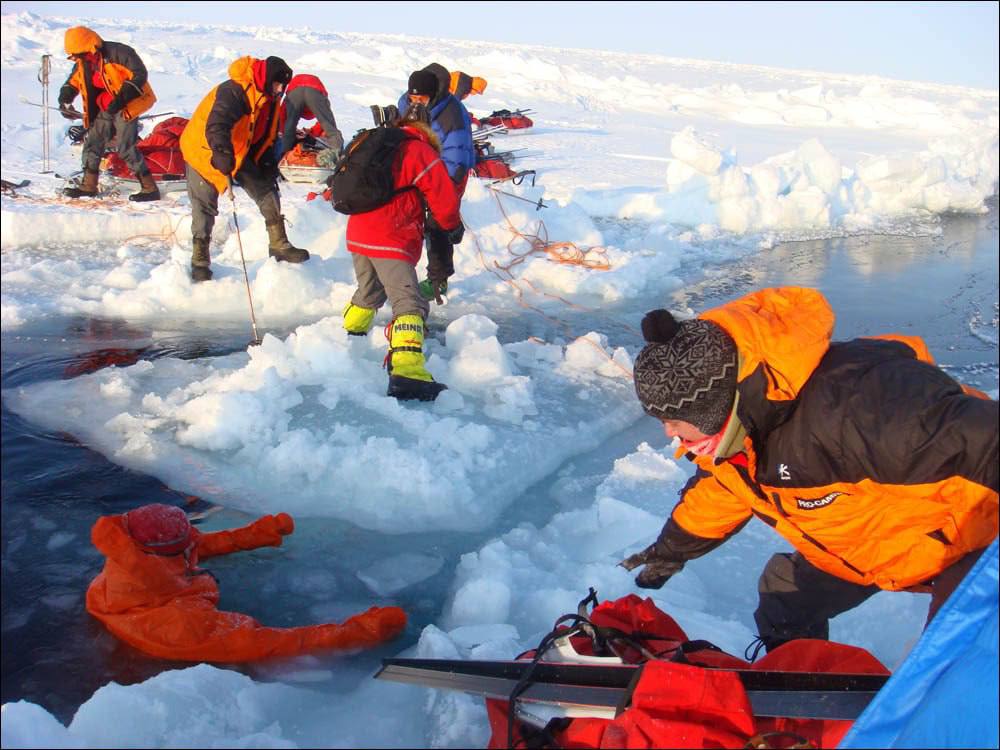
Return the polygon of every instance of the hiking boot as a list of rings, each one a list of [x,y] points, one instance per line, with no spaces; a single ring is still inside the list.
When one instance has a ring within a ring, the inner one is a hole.
[[[291,244],[287,237],[284,222],[284,217],[280,216],[278,221],[266,224],[269,241],[269,255],[280,261],[295,263],[300,263],[309,259],[310,255],[307,250],[298,248]]]
[[[96,197],[98,194],[98,186],[99,172],[86,170],[85,169],[83,178],[78,186],[65,188],[62,193],[69,198],[91,197]]]
[[[436,282],[428,278],[420,282],[418,286],[419,292],[422,298],[429,301],[436,300],[447,294],[448,286],[447,280]]]
[[[422,351],[424,336],[424,322],[418,314],[401,315],[392,322],[389,355],[387,359],[387,365],[389,372],[389,382],[387,394],[400,400],[434,401],[439,393],[448,387],[443,384],[435,382],[424,366],[425,361]]]
[[[191,276],[194,283],[211,280],[213,275],[210,266],[210,255],[209,251],[210,239],[206,238],[193,238],[193,249],[191,267]]]
[[[139,192],[130,195],[129,200],[135,202],[146,202],[159,200],[161,197],[158,187],[151,174],[147,173],[139,176],[139,180],[141,188]]]
[[[362,307],[355,305],[349,301],[343,312],[343,325],[348,334],[354,336],[366,336],[372,327],[375,318],[376,310]]]

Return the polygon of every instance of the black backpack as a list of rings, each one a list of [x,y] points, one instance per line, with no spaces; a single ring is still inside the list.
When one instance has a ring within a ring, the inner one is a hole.
[[[397,150],[403,141],[414,138],[401,129],[392,127],[379,127],[359,132],[346,148],[345,154],[333,174],[327,181],[331,190],[330,200],[335,210],[348,215],[369,212],[384,205],[399,193],[415,186],[406,186],[397,190],[394,186],[392,167]]]

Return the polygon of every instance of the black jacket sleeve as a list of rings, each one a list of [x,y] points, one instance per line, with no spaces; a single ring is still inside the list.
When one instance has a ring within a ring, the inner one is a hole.
[[[232,142],[232,132],[233,128],[240,118],[250,114],[250,108],[245,93],[240,85],[234,81],[230,80],[219,85],[216,91],[216,97],[206,121],[206,139],[212,151],[217,154],[234,156]]]
[[[106,62],[117,64],[131,71],[133,77],[131,81],[140,91],[147,82],[148,78],[148,72],[142,60],[133,48],[124,44],[112,42],[105,42],[101,48]]]

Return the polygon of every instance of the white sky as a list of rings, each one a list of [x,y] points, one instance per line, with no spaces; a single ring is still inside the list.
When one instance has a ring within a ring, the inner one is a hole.
[[[115,5],[115,17],[223,24],[301,26],[317,30],[398,33],[421,36],[611,50],[841,73],[870,74],[895,78],[993,88],[998,86],[998,4],[994,2],[669,2],[545,2],[464,3],[460,6],[446,2],[317,2],[293,4],[261,2],[144,2]],[[72,2],[3,2],[3,13],[27,10],[45,14],[96,18],[108,12],[102,5],[81,6]]]

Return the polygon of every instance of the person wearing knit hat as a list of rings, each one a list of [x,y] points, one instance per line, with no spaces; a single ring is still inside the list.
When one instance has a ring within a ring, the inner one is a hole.
[[[432,63],[409,75],[407,91],[398,100],[398,111],[404,114],[412,107],[424,107],[431,128],[441,145],[441,157],[460,199],[464,194],[469,174],[474,165],[476,157],[473,142],[471,117],[462,103],[450,91],[451,73],[439,63]],[[427,249],[427,277],[419,283],[420,294],[428,301],[435,300],[441,305],[448,286],[448,280],[454,273],[454,246],[463,242],[464,226],[461,222],[454,230],[448,231],[437,223],[432,215],[428,215],[425,224],[425,237]]]
[[[935,366],[922,339],[895,335],[833,343],[834,316],[826,300],[815,290],[791,287],[761,290],[705,312],[693,320],[678,320],[666,310],[651,311],[641,322],[646,345],[635,359],[633,378],[637,396],[646,413],[662,421],[667,437],[679,439],[679,451],[698,466],[655,542],[618,563],[629,571],[641,568],[634,581],[642,588],[659,588],[688,562],[718,547],[756,516],[793,544],[796,552],[774,554],[759,579],[759,605],[754,615],[761,644],[770,650],[794,638],[829,638],[829,619],[862,603],[880,589],[930,592],[929,621],[998,532],[998,406],[983,393],[957,382]]]
[[[64,47],[74,67],[60,90],[58,101],[59,112],[67,119],[73,120],[82,117],[71,105],[78,96],[82,97],[84,138],[82,157],[83,176],[79,185],[66,188],[63,193],[70,198],[99,197],[98,189],[100,165],[108,144],[117,136],[117,153],[140,182],[140,190],[128,197],[130,201],[145,202],[159,200],[161,196],[143,155],[138,148],[138,117],[152,107],[157,99],[148,81],[147,69],[135,49],[125,44],[104,40],[94,31],[82,25],[67,30],[64,36]]]
[[[231,191],[233,185],[238,185],[253,199],[265,220],[268,237],[269,256],[279,262],[302,263],[310,258],[309,252],[292,244],[287,236],[277,183],[279,173],[276,153],[273,147],[278,137],[281,119],[279,103],[293,71],[282,58],[271,56],[263,60],[247,56],[234,61],[228,68],[229,79],[213,88],[203,99],[188,122],[180,138],[181,149],[186,165],[186,182],[192,210],[192,251],[191,278],[195,283],[212,279],[210,245],[220,195]]]
[[[408,80],[408,87],[407,94],[411,99],[411,103],[414,97],[418,97],[422,99],[421,103],[425,105],[436,96],[438,89],[438,80],[434,74],[426,70],[419,70],[412,72]]]

